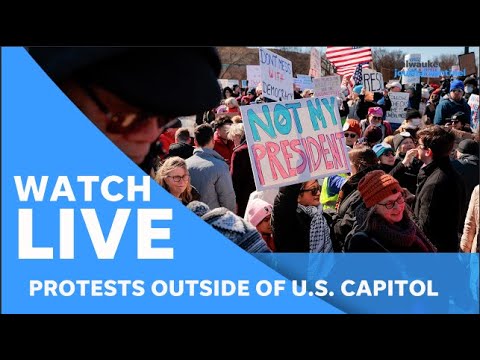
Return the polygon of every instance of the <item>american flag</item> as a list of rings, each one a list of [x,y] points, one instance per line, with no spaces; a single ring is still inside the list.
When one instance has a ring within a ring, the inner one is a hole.
[[[358,85],[363,83],[362,68],[364,64],[360,63],[361,64],[358,64],[355,70],[354,74],[352,78],[354,86],[357,85]]]
[[[370,47],[327,47],[326,52],[326,58],[335,66],[337,74],[342,75],[352,75],[355,71],[358,64],[363,64],[362,67],[364,68],[368,68],[368,62],[373,61],[371,49]]]

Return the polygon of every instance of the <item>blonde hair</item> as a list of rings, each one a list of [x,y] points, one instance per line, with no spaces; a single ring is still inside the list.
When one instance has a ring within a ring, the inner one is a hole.
[[[243,123],[243,120],[241,116],[240,115],[236,115],[231,118],[231,119],[235,125],[236,122],[237,123]]]
[[[169,187],[165,180],[169,173],[173,170],[177,168],[183,168],[187,174],[189,174],[187,166],[185,160],[177,156],[173,156],[175,157],[170,157],[165,160],[157,171],[155,175],[155,181],[159,184],[170,193]],[[186,188],[180,195],[181,202],[189,203],[193,199],[192,192],[192,188],[189,180]]]
[[[244,127],[243,123],[234,123],[229,128],[227,136],[228,140],[233,140],[235,136],[240,136],[240,138],[243,138],[244,134],[245,134]]]
[[[225,104],[228,108],[230,104],[231,105],[233,106],[231,107],[239,107],[238,103],[236,99],[237,98],[231,97],[230,97],[225,100]]]
[[[389,135],[384,138],[383,142],[391,146],[393,150],[394,146],[393,141],[394,137],[393,135]]]

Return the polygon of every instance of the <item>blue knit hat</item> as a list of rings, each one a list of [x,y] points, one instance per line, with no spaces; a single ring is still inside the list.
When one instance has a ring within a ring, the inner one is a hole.
[[[250,253],[266,253],[271,252],[261,235],[253,225],[224,207],[212,209],[201,217],[204,221],[212,226],[216,230],[240,247]]]
[[[363,88],[363,85],[357,85],[353,88],[353,92],[356,92],[354,93],[360,94]]]
[[[373,146],[372,150],[373,150],[378,158],[382,155],[387,151],[389,151],[393,153],[393,151],[392,147],[388,144],[384,143],[380,143]]]
[[[460,89],[460,90],[464,91],[464,85],[463,81],[459,80],[455,80],[451,82],[450,87],[450,91],[452,91],[456,89]]]

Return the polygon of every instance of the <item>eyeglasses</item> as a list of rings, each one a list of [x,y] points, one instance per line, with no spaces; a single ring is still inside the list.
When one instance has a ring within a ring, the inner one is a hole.
[[[344,133],[345,137],[348,137],[353,138],[357,137],[357,134],[353,133]]]
[[[143,112],[118,113],[112,114],[108,108],[99,98],[91,87],[85,84],[80,84],[88,96],[105,115],[109,120],[106,130],[107,132],[115,134],[123,134],[132,132],[136,129],[151,117],[157,117],[158,127],[166,127],[164,117],[155,115],[153,113],[141,111]],[[178,121],[175,119],[171,121]]]
[[[189,181],[190,177],[188,174],[183,175],[185,176],[165,176],[172,179],[173,179],[174,182],[180,182],[180,180]]]
[[[310,195],[315,195],[322,190],[321,189],[318,185],[317,187],[316,187],[309,189],[303,189],[299,191],[302,192],[309,192],[312,194]]]
[[[398,199],[394,201],[390,201],[384,204],[380,203],[377,204],[383,206],[387,209],[392,209],[395,205],[395,203],[399,204],[399,205],[404,203],[405,201],[404,197],[401,195]]]

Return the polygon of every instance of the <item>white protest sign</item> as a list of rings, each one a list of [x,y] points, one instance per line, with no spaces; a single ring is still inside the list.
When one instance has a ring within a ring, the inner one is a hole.
[[[386,120],[391,123],[401,123],[405,120],[406,114],[405,108],[407,108],[408,104],[409,94],[404,92],[390,92],[389,95],[392,105],[391,109],[386,114]]]
[[[341,83],[341,79],[339,75],[333,75],[331,76],[326,76],[313,79],[315,97],[328,96],[339,96]]]
[[[405,65],[406,65],[403,69],[404,75],[402,75],[402,85],[409,84],[413,84],[420,83],[420,77],[422,68],[421,61],[421,54],[406,54],[405,57]]]
[[[363,78],[363,84],[366,91],[374,92],[378,92],[383,90],[384,88],[383,76],[381,72],[373,71],[375,70],[364,69],[362,74]]]
[[[294,82],[299,88],[302,91],[306,89],[313,89],[313,83],[311,78],[309,75],[305,75],[297,74],[297,78],[293,78]]]
[[[294,97],[293,92],[292,62],[286,59],[265,48],[259,48],[259,55],[262,83],[262,88],[263,96],[272,100],[279,101],[293,100]]]
[[[218,79],[218,81],[222,89],[223,89],[226,87],[234,88],[233,87],[233,85],[239,85],[239,81],[238,80],[226,79]]]
[[[471,94],[468,101],[468,105],[470,106],[471,110],[471,127],[475,132],[478,128],[479,124],[479,110],[478,112],[479,104],[479,95],[473,94]]]
[[[319,51],[316,48],[312,47],[310,57],[310,68],[309,75],[316,78],[320,76],[321,74],[321,55]]]
[[[255,88],[262,82],[261,75],[260,65],[246,65],[247,77],[248,82],[248,86],[250,89]]]
[[[194,129],[196,125],[196,115],[190,115],[192,116],[187,116],[179,117],[180,122],[181,120],[182,126],[183,127],[188,128],[189,132],[191,137],[194,137]]]
[[[256,187],[259,191],[307,181],[316,178],[320,178],[336,174],[350,172],[350,163],[348,159],[346,145],[336,98],[331,97],[309,98],[289,101],[242,106],[241,110],[245,131],[249,154],[253,170]]]

